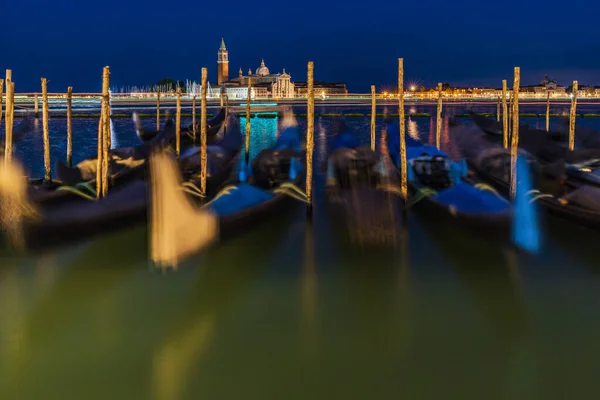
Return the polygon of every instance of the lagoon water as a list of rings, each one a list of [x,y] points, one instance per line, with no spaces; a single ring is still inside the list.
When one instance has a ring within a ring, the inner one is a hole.
[[[406,231],[399,232],[396,247],[365,251],[341,238],[333,227],[323,200],[323,174],[317,167],[314,219],[307,225],[302,203],[228,242],[186,262],[178,270],[162,272],[152,268],[147,260],[146,227],[135,227],[57,251],[35,255],[0,254],[0,399],[83,399],[366,399],[530,399],[589,398],[600,389],[596,375],[599,363],[600,259],[596,250],[600,235],[557,220],[544,221],[543,249],[539,255],[526,255],[506,246],[425,217],[409,214]],[[95,155],[97,120],[74,119],[74,162]],[[32,135],[16,146],[18,155],[35,175],[43,175],[41,121]],[[274,142],[278,119],[254,118],[251,146],[253,155]],[[65,158],[65,119],[50,120],[52,159]],[[318,118],[315,124],[315,164],[325,160],[330,119]],[[406,125],[410,134],[433,142],[435,119],[415,118]],[[134,145],[137,140],[130,120],[117,120],[113,121],[120,146]],[[367,117],[347,119],[350,126],[366,144],[370,138]],[[445,122],[442,134],[443,149],[457,156]],[[578,123],[600,129],[600,119],[581,119]],[[316,112],[370,112],[366,109],[329,109]],[[447,114],[464,112],[464,106],[448,106]],[[415,106],[415,111],[436,113],[431,106]],[[476,107],[476,111],[495,111],[495,105]],[[529,119],[530,125],[544,126],[544,120]],[[154,119],[146,119],[143,124],[152,128]],[[303,129],[307,119],[298,119]],[[380,118],[378,136],[384,123]]]

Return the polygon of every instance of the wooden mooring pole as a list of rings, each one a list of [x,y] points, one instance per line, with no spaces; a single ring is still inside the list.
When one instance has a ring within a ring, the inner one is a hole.
[[[156,130],[159,131],[160,131],[160,94],[161,94],[159,85],[158,87],[157,85],[157,91],[156,110]]]
[[[547,94],[546,113],[546,132],[549,132],[550,122],[550,92],[551,91],[547,90]]]
[[[72,92],[73,88],[68,86],[67,99],[67,166],[70,167],[72,166]]]
[[[517,184],[517,168],[516,170],[518,151],[519,127],[519,100],[520,78],[520,67],[515,67],[514,70],[513,96],[512,119],[511,155],[511,169],[510,192],[511,201],[515,199]]]
[[[175,128],[176,132],[176,155],[178,159],[180,155],[181,145],[181,90],[179,86],[176,91],[176,124]]]
[[[12,138],[14,122],[14,100],[15,84],[11,80],[7,80],[6,89],[6,106],[5,129],[5,162],[10,163],[12,159],[12,149],[13,147],[12,142]]]
[[[501,97],[499,96],[497,100],[497,122],[501,121],[500,120],[501,108]]]
[[[509,120],[507,100],[507,80],[502,80],[502,97],[503,131],[503,147],[508,150],[508,144]]]
[[[192,98],[192,127],[193,143],[195,146],[196,134],[197,129],[196,124],[196,97],[195,94]]]
[[[102,184],[103,178],[102,180],[103,172],[102,174],[103,166],[103,117],[101,113],[99,120],[97,140],[97,153],[96,176],[96,197],[97,199],[101,196],[102,192]]]
[[[228,118],[229,106],[228,96],[226,93],[225,102],[225,112],[224,129],[226,133],[227,127]]]
[[[575,138],[576,113],[578,85],[578,81],[573,81],[573,85],[571,97],[571,104],[569,124],[569,150],[574,150]]]
[[[3,116],[3,97],[4,83],[4,79],[0,79],[0,124],[1,124]]]
[[[249,162],[249,152],[250,140],[251,130],[250,119],[251,113],[250,115],[251,97],[251,82],[252,78],[249,74],[247,85],[247,91],[246,114],[245,137],[245,160],[247,165]]]
[[[510,92],[508,93],[509,101],[509,138],[512,133],[512,123],[513,119],[514,109],[513,105],[514,97],[513,98],[514,93],[511,94]]]
[[[106,197],[108,193],[109,177],[109,169],[110,161],[109,154],[111,133],[110,132],[110,104],[109,93],[110,71],[108,66],[105,66],[103,72],[102,101],[102,130],[103,134],[102,141],[103,152],[102,169],[102,197]]]
[[[201,194],[205,196],[206,194],[207,166],[207,129],[206,124],[207,120],[206,111],[208,77],[207,68],[202,68],[202,73],[201,77],[202,81],[201,94],[201,111],[200,124],[201,146]]]
[[[309,61],[307,67],[307,127],[306,150],[306,182],[307,212],[312,216],[312,186],[314,139],[314,61]]]
[[[371,106],[371,121],[370,125],[371,143],[371,150],[375,152],[376,132],[376,89],[374,85],[372,85],[371,88],[372,103]]]
[[[3,86],[5,83],[6,89],[6,93],[7,97],[6,104],[6,109],[5,113],[8,117],[9,108],[8,107],[8,95],[10,88],[10,82],[12,82],[12,70],[6,68],[5,79],[3,82]],[[0,86],[0,124],[2,121],[2,95],[3,91],[2,86]],[[4,128],[7,128],[6,124]],[[10,128],[12,129],[12,125]]]
[[[38,95],[36,92],[34,95],[34,118],[38,118],[39,116],[39,100]]]
[[[439,151],[441,148],[441,138],[442,116],[442,83],[438,83],[438,99],[437,110],[436,133],[436,147]]]
[[[398,88],[399,110],[399,131],[401,172],[401,194],[405,202],[408,200],[407,164],[406,157],[405,119],[404,108],[404,73],[403,58],[398,58]],[[406,206],[402,209],[406,210]]]
[[[47,78],[41,78],[42,91],[43,113],[43,137],[44,155],[44,159],[45,181],[51,181],[51,166],[50,153],[49,130],[49,108],[47,88]]]

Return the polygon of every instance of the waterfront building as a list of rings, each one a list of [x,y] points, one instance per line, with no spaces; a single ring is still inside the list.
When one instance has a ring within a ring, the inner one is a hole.
[[[557,80],[550,80],[546,74],[539,84],[535,85],[525,85],[520,87],[520,92],[534,94],[540,96],[546,96],[549,92],[551,96],[564,95],[566,92],[566,88],[558,84]]]
[[[237,78],[229,79],[229,61],[228,52],[225,45],[224,39],[222,38],[217,60],[218,68],[218,78],[217,87],[220,88],[219,95],[226,94],[233,99],[242,99],[247,98],[247,91],[248,77],[251,77],[251,97],[259,97],[257,98],[269,97],[280,99],[299,97],[306,96],[307,90],[306,82],[292,82],[292,77],[284,68],[282,73],[272,73],[266,65],[263,58],[260,64],[256,69],[254,75],[250,69],[247,75],[244,75],[240,66]],[[343,94],[348,94],[345,83],[329,83],[318,81],[314,82],[315,95],[320,96],[320,95]]]
[[[313,83],[314,92],[315,96],[345,95],[347,95],[348,91],[345,83],[337,82],[333,83],[329,83],[315,80]],[[296,90],[296,96],[301,97],[307,96],[308,91],[307,82],[296,82],[294,83]]]
[[[222,83],[227,93],[239,93],[237,88],[242,87],[246,88],[246,93],[243,97],[247,97],[247,93],[248,77],[251,77],[251,84],[255,91],[257,97],[292,98],[295,96],[295,85],[291,81],[291,76],[284,69],[282,73],[271,74],[263,59],[253,75],[251,70],[248,71],[248,75],[243,75],[242,68],[239,68],[238,77]]]

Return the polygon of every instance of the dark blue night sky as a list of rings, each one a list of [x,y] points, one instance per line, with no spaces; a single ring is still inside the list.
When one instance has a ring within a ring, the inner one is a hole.
[[[40,76],[49,78],[49,92],[64,92],[70,84],[76,92],[100,91],[102,66],[111,66],[111,85],[145,85],[166,78],[199,80],[201,67],[208,67],[210,80],[216,81],[216,59],[221,36],[225,37],[230,59],[230,77],[236,77],[240,65],[246,74],[249,68],[256,70],[263,56],[271,72],[289,71],[293,81],[306,80],[306,62],[315,61],[315,79],[347,82],[350,92],[367,92],[370,85],[394,87],[397,74],[397,57],[405,57],[406,80],[430,86],[440,81],[456,85],[499,86],[502,78],[511,80],[513,67],[518,64],[522,70],[522,84],[538,83],[545,72],[567,87],[574,78],[582,84],[600,84],[600,43],[595,18],[600,10],[600,2],[576,0],[554,6],[551,2],[537,0],[492,2],[481,0],[448,1],[438,0],[404,2],[386,0],[356,3],[337,1],[279,1],[263,0],[250,2],[105,0],[101,2],[32,0],[25,2],[12,1],[3,3],[2,34],[0,38],[0,69],[12,68],[17,92],[40,91]]]

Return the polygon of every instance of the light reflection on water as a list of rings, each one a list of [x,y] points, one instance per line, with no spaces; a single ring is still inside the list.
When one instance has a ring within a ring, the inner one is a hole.
[[[407,132],[410,137],[416,140],[420,140],[420,135],[418,123],[417,121],[412,119],[413,118],[409,118],[408,121],[407,128]]]
[[[449,392],[460,398],[544,398],[559,397],[584,398],[595,386],[600,326],[594,318],[600,303],[600,271],[597,252],[598,235],[555,221],[548,225],[544,252],[538,256],[526,256],[426,216],[409,214],[406,231],[398,231],[399,249],[359,253],[335,236],[321,196],[316,198],[313,226],[307,231],[301,203],[263,224],[257,224],[252,231],[193,260],[177,271],[164,274],[147,268],[146,229],[136,228],[44,256],[0,256],[0,399],[266,398],[329,398],[333,389],[342,398],[370,398],[376,387],[377,398],[446,398]],[[94,154],[98,120],[74,120],[74,162]],[[278,119],[252,118],[251,157],[275,142]],[[17,146],[17,153],[40,175],[43,170],[40,124],[33,135]],[[50,120],[53,160],[66,156],[65,120]],[[435,118],[413,118],[406,128],[426,141],[435,143]],[[316,123],[316,166],[324,161],[331,119],[321,118]],[[123,147],[137,143],[131,121],[115,119],[115,130]],[[364,144],[369,145],[369,117],[346,120]],[[448,117],[443,116],[442,149],[453,152]],[[377,120],[378,147],[385,151],[383,120]],[[322,170],[315,168],[317,186],[323,183]],[[417,112],[435,112],[435,107],[416,107]],[[305,133],[306,119],[299,118],[301,134]],[[145,126],[153,127],[153,118],[141,120]],[[600,119],[585,122],[600,129]]]
[[[279,117],[271,118],[272,117],[264,118],[256,116],[250,118],[251,131],[249,149],[249,159],[252,160],[264,149],[268,148],[274,145],[277,139]],[[245,138],[245,132],[246,120],[245,115],[240,117],[240,127]],[[245,163],[244,157],[240,157],[240,163]]]

